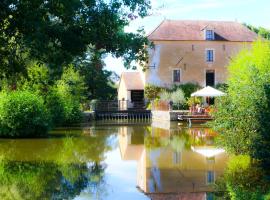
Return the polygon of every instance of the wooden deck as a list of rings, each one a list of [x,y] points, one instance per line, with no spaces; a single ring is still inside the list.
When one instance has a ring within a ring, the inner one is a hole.
[[[178,120],[180,121],[184,121],[188,122],[189,126],[191,126],[193,122],[194,123],[205,123],[205,122],[213,120],[213,119],[210,115],[206,114],[190,114],[186,115],[178,115]]]

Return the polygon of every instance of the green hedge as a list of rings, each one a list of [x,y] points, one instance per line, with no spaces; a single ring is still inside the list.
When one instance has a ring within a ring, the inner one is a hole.
[[[27,91],[14,91],[7,94],[3,92],[0,96],[0,137],[36,137],[43,136],[47,134],[50,127],[50,118],[46,108],[43,101],[42,97],[31,93]]]

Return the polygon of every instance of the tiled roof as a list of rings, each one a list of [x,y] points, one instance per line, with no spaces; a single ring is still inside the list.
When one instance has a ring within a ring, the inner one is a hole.
[[[200,41],[205,40],[205,36],[204,31],[206,29],[212,29],[215,33],[215,40],[222,41],[231,41],[250,42],[254,41],[258,38],[257,34],[247,28],[243,25],[237,22],[229,21],[218,21],[182,20],[164,20],[153,32],[149,34],[148,39],[152,41],[156,41],[161,40],[168,41]]]
[[[121,82],[123,81],[125,84],[127,90],[144,90],[144,87],[143,82],[141,77],[140,72],[123,72],[121,76]]]

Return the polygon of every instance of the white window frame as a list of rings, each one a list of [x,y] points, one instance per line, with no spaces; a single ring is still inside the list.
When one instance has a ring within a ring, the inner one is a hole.
[[[208,63],[214,63],[215,61],[215,49],[211,48],[207,48],[206,50],[205,48],[205,62]],[[208,60],[208,56],[207,52],[209,51],[213,51],[213,61],[208,61],[207,58]]]
[[[215,39],[215,35],[214,30],[210,29],[205,29],[205,40],[210,41],[216,40]],[[209,35],[208,34],[207,35],[208,31],[211,31],[212,35],[211,33],[211,38],[210,38],[206,37]]]
[[[172,71],[172,83],[175,84],[180,84],[182,81],[182,72],[181,68],[173,68]],[[174,79],[174,72],[175,70],[179,70],[180,72],[180,82],[175,82]]]
[[[207,185],[215,183],[216,179],[216,176],[215,171],[209,170],[207,171],[206,172],[206,183]],[[213,174],[213,182],[209,182],[208,179],[208,172],[212,172]]]

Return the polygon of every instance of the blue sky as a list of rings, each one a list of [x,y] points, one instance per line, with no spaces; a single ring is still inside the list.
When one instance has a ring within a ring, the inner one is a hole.
[[[151,31],[157,26],[165,19],[180,19],[203,20],[217,20],[232,21],[245,22],[252,25],[257,26],[261,26],[270,29],[270,0],[151,0],[153,9],[152,15],[143,19],[137,19],[131,22],[130,26],[126,28],[126,31],[131,32],[136,31],[138,28],[143,26],[147,34]],[[123,66],[121,59],[115,59],[109,56],[105,60],[106,68],[110,70],[115,71],[119,74],[123,71],[127,71]]]

